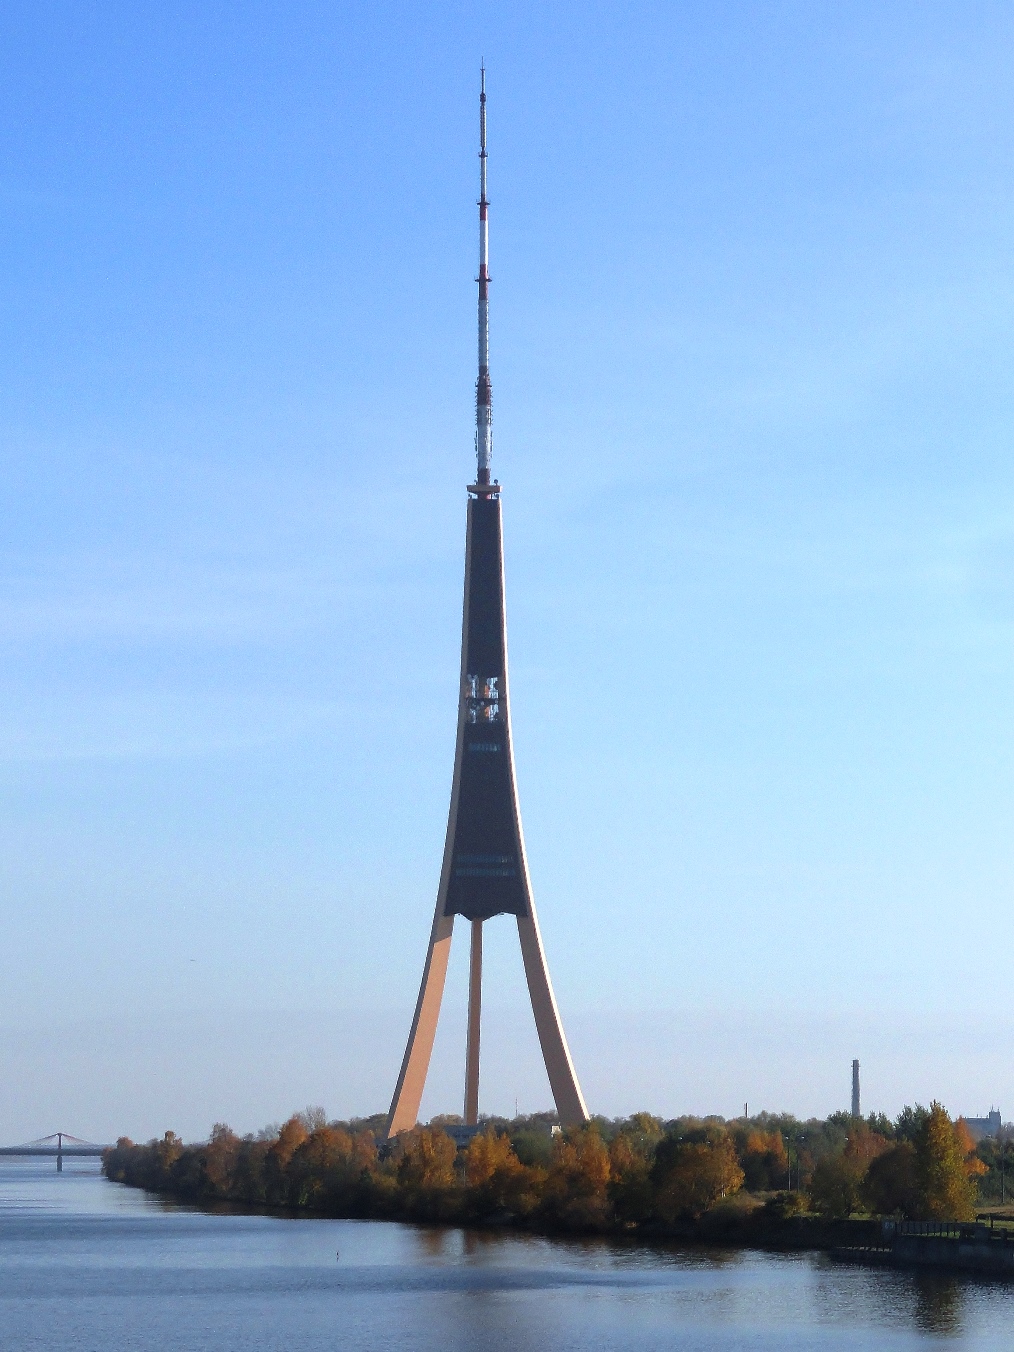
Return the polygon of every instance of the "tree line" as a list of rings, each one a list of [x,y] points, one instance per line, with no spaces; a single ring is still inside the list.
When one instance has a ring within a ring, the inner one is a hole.
[[[488,1119],[462,1151],[444,1128],[454,1119],[438,1118],[388,1143],[381,1140],[382,1117],[330,1123],[320,1108],[296,1114],[283,1125],[242,1137],[218,1123],[206,1143],[186,1145],[172,1132],[143,1146],[122,1137],[102,1160],[107,1178],[185,1200],[306,1209],[335,1216],[469,1223],[516,1223],[543,1230],[590,1232],[692,1223],[722,1210],[761,1213],[774,1221],[808,1214],[834,1221],[854,1214],[949,1220],[970,1219],[981,1199],[1001,1195],[1006,1141],[973,1143],[963,1121],[953,1122],[941,1104],[905,1109],[893,1122],[881,1116],[858,1120],[842,1112],[824,1121],[765,1114],[746,1120],[681,1118],[665,1122],[647,1113],[560,1131],[548,1113],[514,1120]]]

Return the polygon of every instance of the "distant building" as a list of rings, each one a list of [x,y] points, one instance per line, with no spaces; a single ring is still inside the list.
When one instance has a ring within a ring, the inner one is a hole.
[[[1001,1114],[999,1110],[991,1109],[985,1118],[976,1118],[968,1117],[962,1118],[974,1142],[978,1142],[984,1138],[996,1137],[1002,1125]]]
[[[443,1124],[441,1129],[453,1140],[459,1150],[465,1149],[473,1138],[482,1130],[481,1126],[474,1124],[467,1124],[453,1123],[451,1124]]]
[[[852,1091],[851,1112],[852,1118],[857,1118],[861,1117],[860,1081],[860,1063],[858,1059],[854,1059],[852,1063]]]

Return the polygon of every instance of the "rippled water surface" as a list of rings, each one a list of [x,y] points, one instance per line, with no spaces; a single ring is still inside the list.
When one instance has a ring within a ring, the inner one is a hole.
[[[903,1349],[936,1347],[1014,1349],[1014,1287],[838,1266],[816,1256],[781,1257],[746,1252],[658,1250],[384,1224],[212,1214],[169,1207],[101,1178],[93,1161],[74,1162],[59,1176],[51,1161],[8,1161],[0,1165],[0,1348],[36,1352],[170,1352],[213,1349],[366,1351],[393,1349],[546,1352],[622,1349]]]

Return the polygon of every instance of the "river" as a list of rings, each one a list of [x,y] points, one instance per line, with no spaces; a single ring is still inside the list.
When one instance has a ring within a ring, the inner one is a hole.
[[[818,1255],[779,1256],[743,1251],[663,1249],[390,1224],[211,1213],[169,1205],[101,1178],[95,1161],[70,1161],[58,1175],[51,1160],[0,1164],[0,1346],[4,1352],[335,1352],[565,1352],[752,1350],[917,1349],[948,1343],[957,1349],[1009,1349],[1014,1343],[1014,1286],[840,1266]]]

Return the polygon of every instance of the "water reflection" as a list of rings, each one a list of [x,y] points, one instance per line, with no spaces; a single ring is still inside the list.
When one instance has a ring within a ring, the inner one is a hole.
[[[458,1247],[460,1243],[458,1232],[436,1227],[418,1227],[415,1232],[420,1257],[429,1261],[449,1258],[451,1246]]]
[[[914,1286],[914,1302],[913,1319],[916,1327],[931,1334],[955,1337],[962,1333],[962,1307],[965,1294],[970,1284],[969,1279],[946,1274],[915,1273],[912,1278]],[[971,1284],[974,1290],[975,1283],[973,1278]]]

